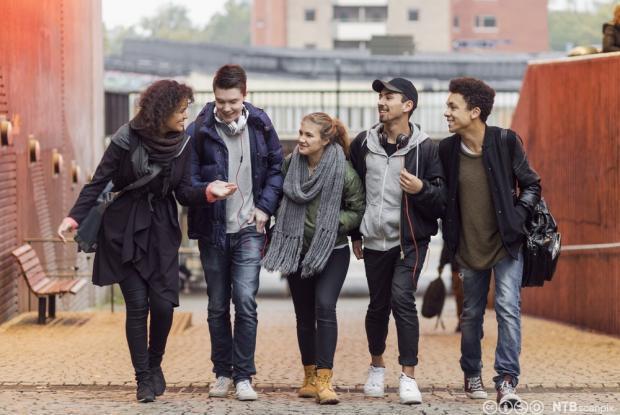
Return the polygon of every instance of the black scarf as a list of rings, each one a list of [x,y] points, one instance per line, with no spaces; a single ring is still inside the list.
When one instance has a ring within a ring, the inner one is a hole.
[[[139,118],[135,117],[129,124],[132,129],[136,131],[141,138],[141,141],[147,152],[149,160],[167,167],[171,160],[177,156],[183,145],[185,140],[186,131],[178,132],[171,132],[167,133],[162,137],[159,133],[155,133],[146,128],[141,122]]]
[[[170,188],[170,183],[171,161],[178,156],[186,140],[187,135],[185,131],[179,132],[172,132],[166,133],[163,137],[159,134],[154,133],[143,125],[138,117],[136,117],[130,121],[129,125],[137,134],[140,138],[138,147],[131,157],[134,172],[138,178],[142,177],[150,173],[149,163],[155,163],[161,165],[162,169],[160,176],[163,180],[161,191],[162,195],[167,195]]]

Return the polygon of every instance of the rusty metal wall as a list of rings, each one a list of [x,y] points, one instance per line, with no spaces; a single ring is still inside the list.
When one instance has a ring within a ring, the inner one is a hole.
[[[559,224],[564,246],[554,280],[541,288],[528,288],[523,291],[523,313],[559,320],[616,335],[620,334],[620,249],[616,244],[606,247],[588,246],[594,244],[620,243],[620,119],[617,114],[620,96],[620,53],[616,53],[532,64],[527,70],[512,126],[524,139],[529,159],[542,178],[543,194]]]
[[[3,237],[0,247],[0,323],[20,311],[28,310],[33,302],[10,257],[10,251],[27,239],[33,237],[52,237],[58,224],[73,203],[88,174],[92,172],[103,151],[102,29],[100,0],[4,0],[2,4],[2,23],[0,29],[0,116],[11,122],[13,143],[0,149],[0,227]],[[75,262],[75,248],[62,247],[56,244],[34,244],[46,269],[59,269]],[[37,140],[41,155],[37,161],[31,161],[29,144]],[[88,300],[71,302],[85,306]],[[74,170],[79,170],[74,184]]]

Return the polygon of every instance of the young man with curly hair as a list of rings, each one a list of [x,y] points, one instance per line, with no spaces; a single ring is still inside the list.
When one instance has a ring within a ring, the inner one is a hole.
[[[540,198],[541,189],[539,176],[529,165],[520,139],[515,132],[487,125],[486,121],[493,107],[495,91],[482,81],[472,78],[459,78],[451,80],[445,114],[449,129],[454,135],[443,140],[439,146],[439,154],[444,170],[447,184],[448,198],[443,225],[443,235],[448,248],[459,264],[463,281],[464,301],[461,319],[461,367],[463,371],[466,395],[472,399],[486,399],[487,395],[482,382],[481,342],[483,319],[492,271],[495,277],[495,309],[499,326],[494,368],[498,375],[494,377],[498,404],[514,407],[520,402],[516,389],[520,372],[519,357],[521,346],[520,292],[523,266],[521,247],[524,240],[523,224]]]

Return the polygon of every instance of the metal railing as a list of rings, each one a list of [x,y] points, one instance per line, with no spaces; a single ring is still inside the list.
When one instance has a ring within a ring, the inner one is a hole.
[[[366,90],[270,90],[266,91],[248,91],[247,101],[265,110],[271,119],[281,139],[292,139],[296,137],[302,117],[311,112],[321,111],[340,118],[352,136],[370,127],[378,122],[377,107],[377,93]],[[419,91],[419,106],[412,116],[413,122],[419,124],[423,130],[433,138],[442,138],[450,135],[443,114],[448,91]],[[512,117],[520,94],[516,91],[508,92],[502,91],[496,94],[494,107],[487,123],[505,128],[510,127]],[[190,120],[195,119],[201,108],[208,102],[214,99],[212,91],[195,91],[195,103],[190,108]],[[134,114],[139,93],[130,93],[129,98],[130,119]]]

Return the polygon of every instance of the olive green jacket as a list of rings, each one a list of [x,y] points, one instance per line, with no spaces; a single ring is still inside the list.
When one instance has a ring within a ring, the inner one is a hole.
[[[359,177],[348,160],[345,167],[345,175],[342,199],[339,217],[339,228],[335,246],[348,244],[348,238],[347,236],[350,231],[359,227],[365,210],[365,195],[363,186]],[[314,236],[316,219],[320,203],[320,194],[306,206],[306,214],[304,224],[304,233],[302,254],[306,253]],[[291,161],[290,154],[284,161],[282,165],[282,173],[285,178]]]

